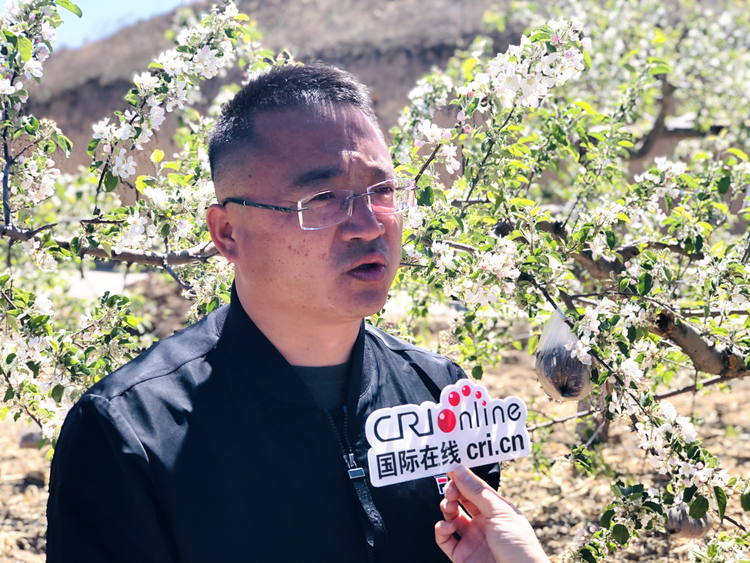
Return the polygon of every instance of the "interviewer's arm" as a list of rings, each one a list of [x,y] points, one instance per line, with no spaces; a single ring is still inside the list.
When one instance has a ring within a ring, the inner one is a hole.
[[[445,519],[437,523],[435,529],[436,541],[453,563],[549,563],[530,524],[514,506],[469,470],[459,466],[452,474],[440,506]],[[462,539],[455,539],[453,533],[458,533]],[[459,502],[469,513],[461,509]]]

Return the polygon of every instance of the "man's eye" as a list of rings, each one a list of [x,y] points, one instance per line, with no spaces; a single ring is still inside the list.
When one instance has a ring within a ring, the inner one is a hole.
[[[308,201],[313,202],[321,202],[333,199],[337,198],[336,197],[332,192],[324,192],[313,197]]]
[[[389,195],[393,193],[395,189],[391,186],[387,185],[383,186],[379,186],[370,192],[379,195]]]

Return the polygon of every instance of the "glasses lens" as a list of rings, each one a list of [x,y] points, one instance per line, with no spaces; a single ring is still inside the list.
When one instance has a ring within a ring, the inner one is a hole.
[[[409,179],[392,179],[369,187],[368,192],[370,195],[371,204],[373,212],[381,214],[393,214],[401,212],[414,206],[416,199],[416,191],[414,181]]]
[[[351,214],[351,203],[349,199],[354,193],[349,190],[333,190],[319,193],[300,201],[300,209],[299,213],[301,225],[303,229],[314,230],[336,225],[348,219]]]

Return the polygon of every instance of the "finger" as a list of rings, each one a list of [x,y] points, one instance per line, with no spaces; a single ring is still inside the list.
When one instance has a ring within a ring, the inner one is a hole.
[[[453,482],[462,496],[477,509],[476,515],[480,512],[487,517],[495,516],[501,514],[506,514],[511,510],[515,511],[501,496],[488,485],[469,470],[463,466],[459,466],[453,472]]]
[[[449,481],[449,483],[445,490],[444,494],[444,498],[452,502],[459,502],[470,516],[473,517],[480,513],[476,506],[468,500],[462,495],[453,481]]]
[[[466,499],[461,499],[459,502],[468,515],[473,518],[482,512],[477,508],[475,504],[470,501]]]
[[[441,511],[445,520],[451,520],[455,518],[459,515],[459,505],[458,501],[450,501],[446,499],[443,499],[440,504]]]
[[[455,522],[443,521],[438,522],[435,526],[435,538],[436,542],[441,549],[448,557],[452,559],[453,554],[458,544],[458,542],[453,535],[456,531],[456,526]]]
[[[502,495],[498,494],[498,498],[499,498],[512,508],[517,514],[522,515],[522,512],[511,502],[504,497]]]

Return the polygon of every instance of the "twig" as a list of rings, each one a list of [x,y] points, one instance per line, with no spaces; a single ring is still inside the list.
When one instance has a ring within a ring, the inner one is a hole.
[[[10,210],[10,202],[9,181],[10,167],[12,163],[9,156],[7,141],[4,145],[4,152],[5,164],[3,173],[2,190],[3,211],[4,223],[6,225],[11,225]]]
[[[442,145],[438,143],[435,147],[433,151],[425,162],[420,169],[415,177],[415,183],[416,185],[424,172],[429,165],[435,158]]]
[[[551,426],[555,424],[563,423],[570,420],[577,418],[582,418],[590,416],[596,412],[590,409],[588,410],[575,413],[575,414],[560,418],[550,420],[550,421],[533,426],[527,428],[527,431],[532,432],[539,429]]]
[[[745,526],[725,514],[723,518],[733,524],[744,532],[745,532],[749,531],[745,528]]]
[[[589,439],[585,444],[584,447],[587,448],[590,446],[602,430],[608,421],[605,419],[598,427]]]
[[[43,427],[39,420],[30,412],[27,406],[21,403],[22,408],[31,419],[37,424],[40,429]],[[11,382],[7,374],[3,370],[3,375],[9,387],[15,391]],[[15,394],[20,397],[18,393]]]
[[[527,428],[527,431],[532,432],[538,429],[548,427],[557,424],[563,423],[576,418],[584,418],[596,414],[601,411],[589,410],[579,412],[562,418],[552,419],[548,422],[543,423],[533,426]],[[697,385],[690,385],[685,387],[654,395],[653,398],[656,402],[678,395],[694,391]],[[716,377],[699,383],[703,388],[724,382],[731,381],[733,378],[720,377]],[[538,413],[544,415],[544,413]]]
[[[198,244],[193,248],[181,251],[173,251],[166,254],[154,252],[125,249],[120,253],[110,255],[101,247],[94,248],[89,245],[82,246],[78,254],[117,261],[136,263],[154,266],[162,266],[165,258],[170,266],[181,265],[197,262],[204,262],[220,253],[211,242]],[[0,225],[0,236],[8,237],[13,241],[24,241],[34,238],[31,231],[19,229],[6,225]],[[51,239],[60,249],[71,250],[71,239]]]
[[[724,382],[728,382],[735,378],[720,376],[718,376],[713,378],[677,389],[659,394],[653,396],[654,400],[658,401],[682,394],[696,391],[698,383],[703,388]]]
[[[17,307],[4,291],[0,290],[0,294],[7,303],[14,309],[18,308]]]
[[[163,258],[162,265],[163,269],[167,271],[176,282],[186,291],[190,292],[195,295],[192,286],[186,282],[183,281],[175,271],[168,263],[167,256],[170,252],[169,238],[165,238],[165,249],[166,251]]]
[[[477,169],[476,175],[472,180],[472,184],[465,201],[469,201],[473,192],[479,181],[482,173],[482,170],[493,151],[497,139],[493,136],[490,141],[487,151]],[[514,114],[516,108],[515,103],[513,104],[508,115],[496,134],[500,134],[509,122]]]

